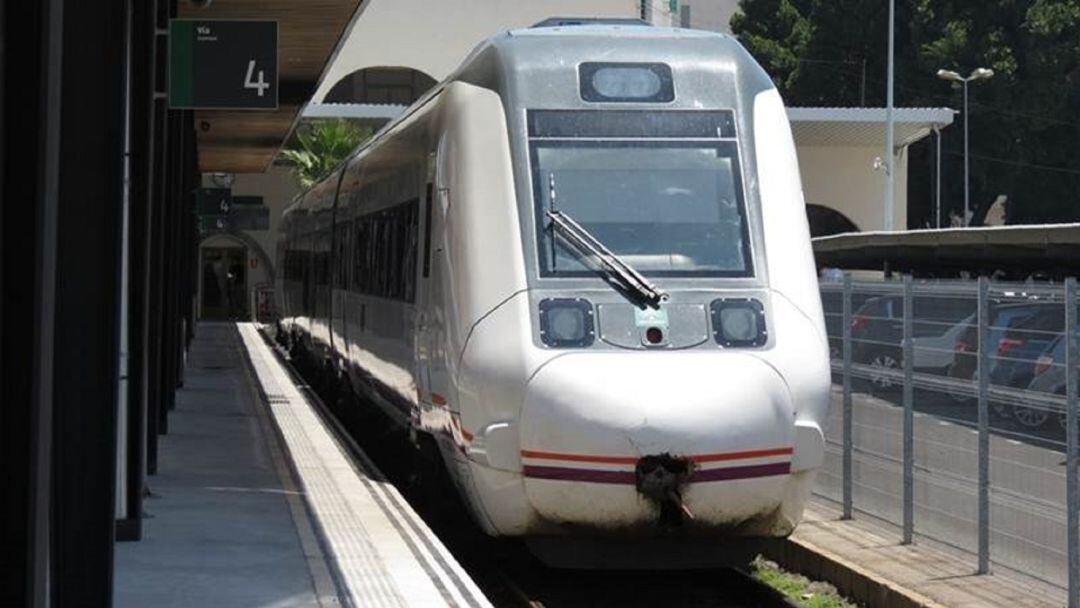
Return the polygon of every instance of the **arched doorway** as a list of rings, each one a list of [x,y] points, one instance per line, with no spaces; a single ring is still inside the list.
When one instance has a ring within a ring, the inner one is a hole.
[[[200,244],[199,253],[198,315],[200,319],[213,320],[248,320],[255,318],[263,322],[270,322],[274,315],[274,292],[275,270],[272,260],[259,240],[246,232],[229,230],[207,232]]]
[[[206,320],[250,320],[248,289],[248,247],[240,240],[228,235],[215,235],[203,241],[200,248],[199,318]]]
[[[843,214],[826,206],[813,204],[807,204],[806,209],[811,235],[813,237],[827,236],[844,233],[856,232],[860,231],[856,224]]]
[[[388,104],[396,105],[410,105],[438,83],[424,72],[404,67],[371,67],[355,71],[339,80],[324,97],[324,103]]]

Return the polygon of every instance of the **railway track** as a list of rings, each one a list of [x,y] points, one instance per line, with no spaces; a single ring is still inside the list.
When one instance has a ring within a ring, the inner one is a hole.
[[[524,575],[528,582],[522,582],[522,578],[503,577],[505,592],[493,602],[501,606],[519,606],[523,608],[576,608],[601,606],[642,607],[679,606],[685,608],[792,608],[796,605],[778,592],[745,573],[735,570],[655,572],[615,572],[605,573],[570,571],[556,571],[548,569]]]
[[[299,385],[305,388],[319,412],[353,457],[367,469],[379,470],[396,485],[495,605],[510,608],[648,607],[715,608],[793,608],[798,606],[780,593],[744,572],[733,569],[654,571],[586,571],[553,569],[541,563],[518,541],[488,537],[477,528],[447,487],[434,493],[442,498],[438,505],[431,505],[432,493],[419,494],[411,487],[412,471],[402,464],[410,461],[401,448],[406,439],[387,437],[387,430],[369,419],[340,414],[344,410],[361,411],[357,408],[330,407],[336,397],[318,389],[319,383],[311,378],[318,370],[299,362],[294,366],[287,353],[267,338]]]

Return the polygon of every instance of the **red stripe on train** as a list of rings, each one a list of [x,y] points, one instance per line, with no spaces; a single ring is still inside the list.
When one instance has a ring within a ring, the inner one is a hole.
[[[636,456],[611,456],[563,453],[529,450],[522,450],[521,454],[523,458],[546,460],[556,460],[570,462],[581,462],[605,464],[636,464],[640,458]],[[793,454],[793,447],[774,448],[724,453],[693,455],[688,458],[695,463],[708,463],[778,456],[789,456]]]

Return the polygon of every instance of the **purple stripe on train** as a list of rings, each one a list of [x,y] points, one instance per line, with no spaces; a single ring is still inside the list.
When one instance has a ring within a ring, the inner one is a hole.
[[[617,484],[635,484],[634,471],[621,471],[526,465],[523,471],[526,477],[541,479]],[[768,464],[700,470],[693,473],[690,482],[704,482],[733,480],[772,476],[785,475],[790,473],[791,462],[781,462]]]

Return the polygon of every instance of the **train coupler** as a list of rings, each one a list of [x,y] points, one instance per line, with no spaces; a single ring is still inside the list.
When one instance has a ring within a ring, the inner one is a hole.
[[[688,481],[694,467],[692,460],[665,454],[643,456],[638,462],[635,469],[636,490],[647,499],[658,505],[659,511],[657,523],[660,527],[669,528],[681,526],[686,519],[695,519],[692,512],[682,499],[682,489]]]

